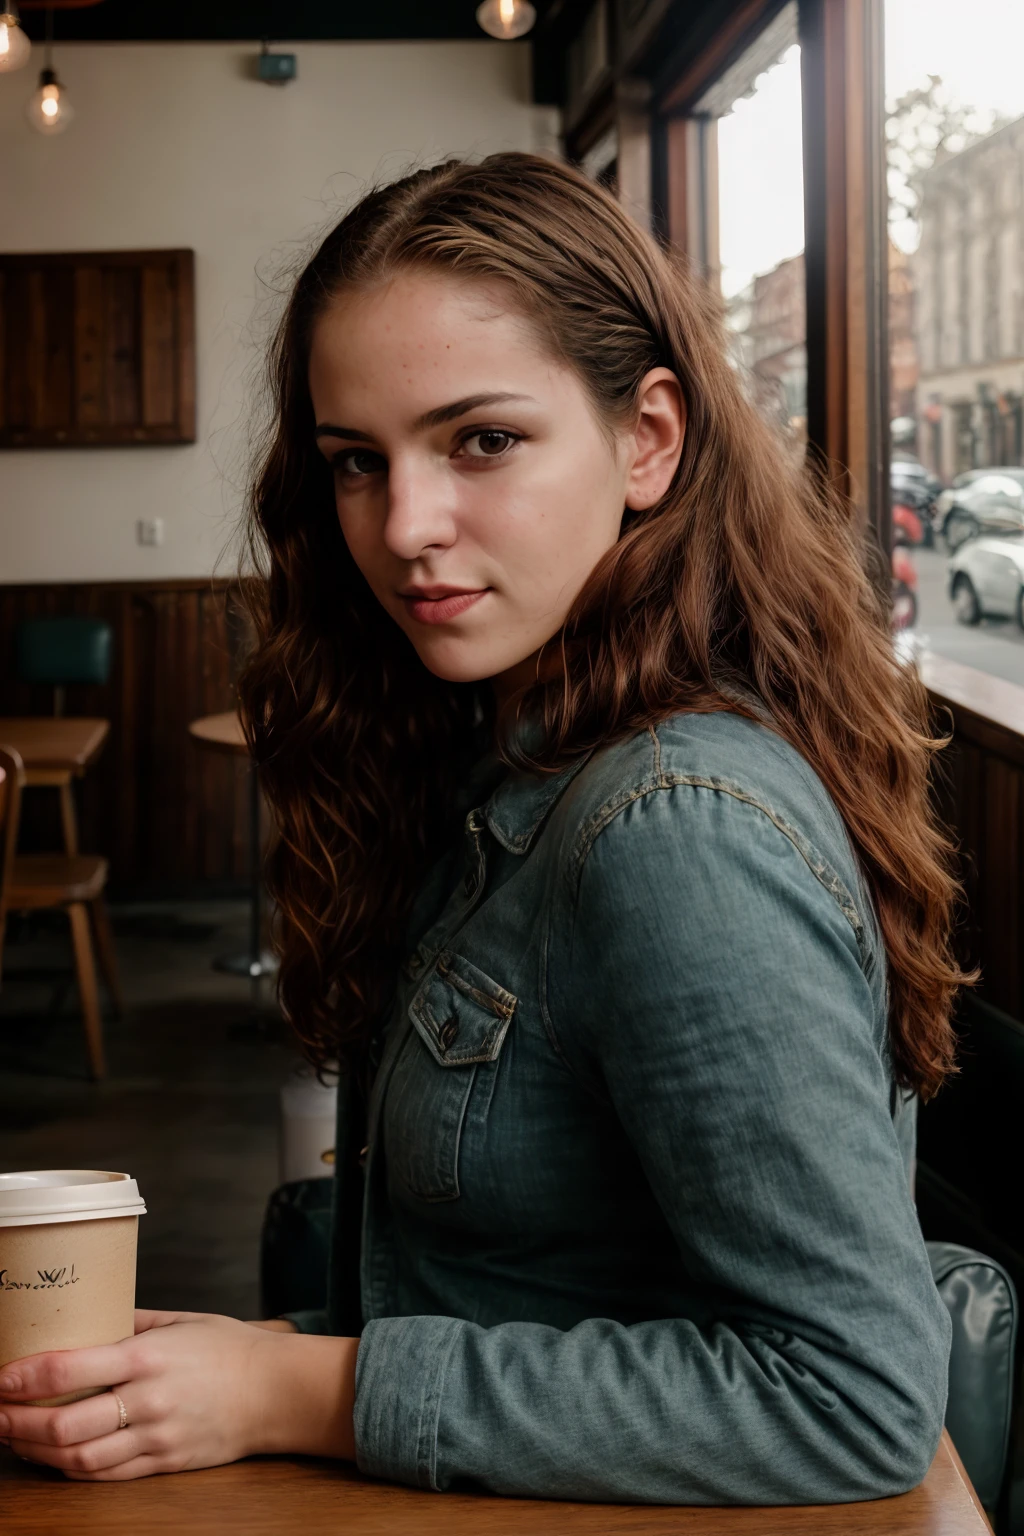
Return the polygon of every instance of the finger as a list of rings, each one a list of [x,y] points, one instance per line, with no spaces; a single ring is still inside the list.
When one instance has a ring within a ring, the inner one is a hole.
[[[133,1460],[118,1466],[95,1472],[82,1472],[64,1469],[64,1477],[71,1480],[102,1482],[124,1481],[179,1470],[153,1455],[141,1455]]]
[[[40,1354],[11,1363],[0,1372],[0,1398],[4,1403],[54,1398],[89,1389],[102,1389],[131,1380],[140,1373],[141,1361],[134,1339],[128,1339],[116,1344]]]
[[[12,1440],[11,1448],[17,1455],[25,1457],[33,1462],[67,1471],[87,1473],[106,1470],[139,1458],[142,1448],[131,1428],[97,1439],[70,1446],[55,1446],[26,1441]]]
[[[120,1428],[120,1410],[112,1393],[108,1392],[72,1405],[48,1408],[8,1405],[0,1412],[0,1429],[7,1438],[55,1446],[66,1446],[96,1439]]]

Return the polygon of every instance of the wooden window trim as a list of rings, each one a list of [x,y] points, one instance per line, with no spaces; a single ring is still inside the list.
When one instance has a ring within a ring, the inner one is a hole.
[[[884,157],[883,0],[799,0],[804,119],[805,263],[807,289],[808,440],[825,463],[837,470],[864,524],[874,532],[887,556],[890,551],[887,292],[887,195]]]
[[[884,154],[883,0],[798,0],[803,103],[808,382],[808,437],[810,449],[827,463],[888,555],[890,548],[886,230],[887,218]],[[655,198],[659,230],[711,275],[717,265],[717,209],[710,164],[700,179],[695,151],[696,119],[689,110],[782,8],[776,0],[745,0],[659,99],[655,162],[659,172]]]
[[[704,49],[691,60],[670,87],[661,93],[657,104],[659,112],[666,116],[685,114],[735,58],[744,52],[751,41],[784,6],[788,0],[742,0],[712,37]]]

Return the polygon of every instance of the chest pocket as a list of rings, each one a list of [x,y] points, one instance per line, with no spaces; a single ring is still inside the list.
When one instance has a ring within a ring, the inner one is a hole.
[[[427,1201],[455,1200],[460,1194],[460,1156],[467,1117],[475,1123],[486,1120],[499,1059],[518,999],[465,959],[444,951],[409,1005],[410,1029],[388,1084],[384,1109],[384,1141],[388,1169],[414,1196]]]

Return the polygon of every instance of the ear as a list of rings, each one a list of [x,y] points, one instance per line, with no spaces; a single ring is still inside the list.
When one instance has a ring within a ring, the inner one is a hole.
[[[630,510],[644,510],[654,505],[667,491],[680,461],[686,426],[686,409],[681,387],[677,378],[669,369],[661,367],[648,372],[641,384],[636,425],[630,434],[633,459],[627,475],[625,502]]]

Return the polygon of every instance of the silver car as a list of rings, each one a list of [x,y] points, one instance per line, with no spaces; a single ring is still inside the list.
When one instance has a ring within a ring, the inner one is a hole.
[[[956,550],[965,540],[983,533],[994,533],[1024,527],[1024,470],[1018,467],[969,473],[960,477],[949,490],[943,491],[936,500],[932,511],[933,526],[944,535],[950,550]]]
[[[1024,535],[979,537],[963,544],[948,562],[949,593],[958,621],[970,625],[977,624],[984,616],[1013,617],[1024,627]]]

